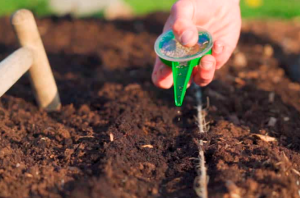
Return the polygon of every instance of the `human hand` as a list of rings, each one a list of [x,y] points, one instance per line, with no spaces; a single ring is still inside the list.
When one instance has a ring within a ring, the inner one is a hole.
[[[198,42],[198,36],[197,25],[205,29],[212,34],[214,42],[212,50],[213,51],[212,55],[207,55],[202,58],[199,66],[194,68],[192,79],[200,86],[206,86],[213,80],[214,74],[216,69],[220,69],[229,59],[237,44],[240,35],[241,25],[241,17],[240,13],[239,0],[179,0],[172,6],[171,13],[165,25],[163,32],[173,29],[176,39],[183,45],[187,47],[192,47]],[[152,80],[157,87],[168,89],[173,85],[172,69],[162,63],[157,56],[152,75]]]

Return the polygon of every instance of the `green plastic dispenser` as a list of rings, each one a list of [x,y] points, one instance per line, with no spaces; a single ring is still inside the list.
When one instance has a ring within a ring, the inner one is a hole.
[[[194,67],[198,65],[200,61],[203,56],[212,53],[212,48],[213,44],[212,37],[209,32],[203,29],[199,28],[198,30],[199,34],[197,44],[193,47],[185,47],[180,44],[175,38],[174,34],[172,30],[166,32],[160,36],[158,38],[155,43],[155,50],[156,54],[160,57],[161,61],[168,66],[172,67],[174,87],[174,97],[176,106],[181,106],[183,102],[187,87]]]

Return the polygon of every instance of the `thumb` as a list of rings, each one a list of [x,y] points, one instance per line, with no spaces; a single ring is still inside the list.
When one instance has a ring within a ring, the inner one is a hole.
[[[171,11],[172,27],[174,33],[177,40],[183,45],[188,47],[192,47],[197,43],[198,39],[198,29],[195,24],[201,25],[205,25],[210,19],[211,12],[208,8],[212,7],[212,2],[205,0],[178,0],[173,6]]]
[[[171,17],[173,20],[172,28],[176,38],[181,44],[188,47],[192,47],[193,46],[197,43],[198,39],[198,32],[197,28],[194,23],[193,20],[194,5],[191,1],[183,0],[178,0],[173,6],[171,10]]]

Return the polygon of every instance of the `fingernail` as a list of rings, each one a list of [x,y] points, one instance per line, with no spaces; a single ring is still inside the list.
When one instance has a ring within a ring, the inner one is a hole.
[[[200,66],[202,66],[200,67],[206,70],[208,70],[212,69],[212,68],[214,64],[213,62],[201,62]]]
[[[192,41],[194,33],[192,30],[188,30],[184,31],[180,38],[180,41],[182,45],[186,45],[188,44]]]
[[[168,74],[171,68],[168,67],[164,65],[162,66],[161,67],[159,71],[161,76],[164,76]]]
[[[223,44],[219,43],[217,43],[216,46],[219,47],[223,47]]]
[[[216,44],[215,48],[213,49],[214,53],[215,53],[219,54],[222,53],[224,46],[221,44]]]

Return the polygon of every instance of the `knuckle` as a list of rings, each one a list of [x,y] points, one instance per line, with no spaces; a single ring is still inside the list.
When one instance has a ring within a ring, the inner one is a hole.
[[[181,28],[183,26],[183,22],[181,20],[177,20],[173,23],[172,28],[175,32],[178,32]]]

